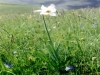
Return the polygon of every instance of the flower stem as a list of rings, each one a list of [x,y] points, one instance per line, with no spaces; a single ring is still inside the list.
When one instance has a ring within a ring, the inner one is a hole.
[[[48,37],[50,45],[52,46],[53,50],[55,50],[51,39],[47,26],[45,21],[44,14],[43,16],[44,26]]]
[[[50,54],[50,59],[53,60],[55,59],[56,62],[52,62],[55,63],[56,66],[60,65],[59,64],[59,59],[60,59],[56,51],[57,50],[59,49],[55,49],[52,41],[47,27],[45,20],[44,15],[43,16],[44,26],[47,34],[48,40],[49,38],[49,43],[52,49],[49,50]],[[53,57],[53,58],[52,59],[52,57]]]

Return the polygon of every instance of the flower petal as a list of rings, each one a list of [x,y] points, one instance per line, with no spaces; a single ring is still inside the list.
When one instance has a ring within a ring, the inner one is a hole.
[[[56,12],[56,9],[54,4],[50,4],[52,5],[48,6],[48,9],[52,11],[50,12]]]
[[[36,10],[33,12],[41,12],[43,10]]]
[[[56,16],[56,13],[50,12],[52,13],[49,13],[50,16]]]
[[[55,5],[54,4],[50,4],[52,5],[48,6],[48,8],[52,8],[50,7],[55,8]]]
[[[65,70],[68,71],[70,70],[70,67],[66,67]]]
[[[74,71],[75,70],[74,66],[70,66],[70,65],[66,67],[65,70],[67,71],[71,70]]]
[[[49,14],[43,11],[39,14],[43,15],[47,15]]]
[[[47,6],[46,8],[43,4],[41,7],[42,11],[43,10],[47,9]]]

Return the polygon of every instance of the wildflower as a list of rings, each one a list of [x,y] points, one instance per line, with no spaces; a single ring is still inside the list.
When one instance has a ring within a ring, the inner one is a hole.
[[[72,66],[68,66],[64,69],[67,71],[71,70],[75,70],[76,69]]]
[[[13,54],[17,54],[17,51],[13,51]]]
[[[55,29],[56,27],[57,26],[52,27]]]
[[[49,5],[51,6],[46,7],[43,5],[41,6],[41,10],[36,10],[33,12],[40,12],[41,15],[45,15],[56,16],[56,9],[54,4]]]
[[[92,24],[93,26],[97,26],[99,24],[97,22],[93,22]]]
[[[13,64],[6,62],[4,64],[6,68],[12,68]]]
[[[83,24],[79,24],[79,27],[83,27],[85,25]]]
[[[96,57],[92,57],[92,61],[96,60]]]

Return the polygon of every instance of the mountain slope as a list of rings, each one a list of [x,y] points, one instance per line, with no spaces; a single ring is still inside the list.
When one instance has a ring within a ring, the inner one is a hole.
[[[0,2],[4,3],[8,3],[17,4],[22,4],[26,3],[27,0],[0,0]]]
[[[17,14],[21,13],[19,14],[24,13],[31,13],[33,9],[33,6],[27,5],[16,4],[12,4],[8,3],[10,4],[4,3],[0,3],[0,15],[5,14]]]
[[[66,8],[75,9],[79,8],[77,9],[82,8],[84,8],[89,6],[90,7],[97,7],[98,5],[98,4],[97,0],[0,0],[0,2],[8,3],[17,4],[21,4],[34,5],[38,6],[37,5],[39,6],[44,5],[49,5],[53,3],[54,4],[59,8]]]

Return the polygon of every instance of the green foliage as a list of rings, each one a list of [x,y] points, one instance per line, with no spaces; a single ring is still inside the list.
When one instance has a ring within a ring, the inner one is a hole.
[[[100,34],[99,17],[100,15],[98,9],[92,9],[86,8],[88,9],[72,10],[67,11],[65,10],[61,10],[57,12],[57,16],[56,17],[44,16],[44,17],[50,38],[49,39],[45,30],[42,16],[37,13],[27,13],[25,11],[21,10],[20,11],[20,12],[24,12],[19,14],[18,13],[14,14],[11,14],[8,10],[6,10],[9,15],[0,15],[0,75],[62,75],[60,74],[67,75],[65,74],[72,75],[99,75],[100,73],[100,47]],[[73,65],[75,67],[75,71],[65,71],[65,67],[69,65]],[[9,68],[5,66],[5,61],[13,65]],[[28,10],[28,12],[30,12],[32,8],[25,8],[28,6],[24,7],[24,8]],[[14,9],[14,13],[15,12],[19,11],[16,7],[16,11]],[[51,39],[52,42],[50,42],[50,39]],[[11,6],[13,5],[8,5]],[[3,14],[3,10],[2,13]]]

